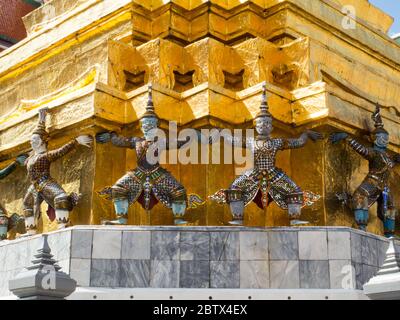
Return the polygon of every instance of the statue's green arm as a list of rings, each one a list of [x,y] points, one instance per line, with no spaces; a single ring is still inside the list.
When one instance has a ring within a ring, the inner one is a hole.
[[[308,130],[302,134],[299,138],[295,138],[281,139],[282,143],[281,145],[281,149],[296,149],[301,148],[307,143],[308,139],[310,139],[315,142],[315,141],[323,139],[323,135],[320,133],[312,130]]]
[[[371,149],[363,145],[356,140],[350,137],[347,137],[345,140],[350,147],[363,157],[367,159],[368,159],[371,153]]]
[[[301,148],[306,144],[308,140],[308,136],[307,133],[303,133],[299,138],[292,138],[282,139],[282,149],[296,149]]]
[[[10,174],[16,169],[18,165],[17,161],[14,161],[14,162],[1,170],[0,171],[0,179],[4,179],[5,178]]]
[[[136,146],[136,140],[138,140],[134,137],[129,137],[129,138],[121,136],[113,132],[112,134],[111,132],[111,143],[115,146],[123,148],[130,148],[134,149]]]

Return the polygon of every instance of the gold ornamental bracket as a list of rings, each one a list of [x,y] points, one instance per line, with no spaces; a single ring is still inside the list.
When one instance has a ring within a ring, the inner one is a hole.
[[[99,77],[99,70],[100,66],[96,65],[89,69],[74,81],[62,88],[56,91],[34,100],[22,100],[18,107],[4,115],[0,119],[0,153],[7,153],[7,150],[12,150],[24,144],[29,141],[30,135],[36,125],[37,119],[37,113],[40,108],[48,108],[51,113],[48,126],[51,130],[59,130],[71,126],[75,126],[86,119],[90,119],[94,114],[94,95]]]
[[[46,28],[54,27],[57,23],[66,18],[77,13],[77,7],[84,6],[85,9],[87,7],[100,2],[102,0],[52,0],[47,2],[27,15],[23,17],[23,21],[26,29],[29,36]],[[79,8],[80,11],[83,8]]]

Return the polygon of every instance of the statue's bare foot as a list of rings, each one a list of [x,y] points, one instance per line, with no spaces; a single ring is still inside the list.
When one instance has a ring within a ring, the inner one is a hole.
[[[178,225],[183,225],[187,224],[187,221],[183,219],[174,219],[174,224],[180,226]]]
[[[304,221],[298,220],[294,219],[296,220],[291,220],[290,223],[291,226],[295,226],[306,225],[310,223],[308,221]]]
[[[121,218],[120,219],[112,220],[102,220],[101,224],[104,225],[127,225],[127,219]]]
[[[36,230],[29,230],[25,233],[23,234],[19,234],[15,237],[18,239],[24,238],[36,235],[37,234]]]
[[[56,229],[60,230],[65,229],[71,225],[68,223],[58,223],[58,228]]]
[[[243,226],[244,223],[243,220],[233,220],[229,222],[230,225],[239,226]]]

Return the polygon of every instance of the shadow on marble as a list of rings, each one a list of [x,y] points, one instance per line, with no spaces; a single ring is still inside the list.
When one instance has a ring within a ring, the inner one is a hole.
[[[210,284],[210,266],[209,261],[189,260],[185,261],[180,261],[180,278],[179,287],[184,288],[208,288]]]
[[[329,264],[328,260],[299,260],[300,274],[300,288],[309,289],[329,289],[330,285],[329,272]]]
[[[210,260],[216,261],[235,260],[239,260],[239,233],[235,232],[212,232],[210,240]]]
[[[180,260],[199,260],[210,261],[210,233],[190,232],[181,232],[180,237]]]
[[[240,288],[240,268],[239,261],[231,261],[225,260],[227,261],[210,261],[210,288]]]

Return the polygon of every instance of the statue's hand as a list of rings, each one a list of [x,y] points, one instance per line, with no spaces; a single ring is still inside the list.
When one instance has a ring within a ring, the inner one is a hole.
[[[346,139],[348,136],[348,134],[343,132],[338,132],[330,134],[329,139],[329,141],[333,144],[335,144],[341,141],[342,140]]]
[[[79,144],[84,146],[90,148],[93,141],[93,138],[91,136],[87,135],[84,135],[77,137],[76,140]]]
[[[308,130],[307,133],[308,137],[312,140],[314,141],[321,140],[323,139],[323,135],[320,133],[312,130]]]
[[[96,139],[97,143],[98,143],[102,144],[107,143],[111,141],[111,133],[107,132],[102,132],[104,133],[100,133],[96,134]]]
[[[28,157],[27,155],[23,154],[24,155],[19,155],[16,159],[17,163],[21,166],[24,166],[25,164],[25,162]]]
[[[45,122],[46,118],[49,108],[43,108],[39,110],[39,121],[41,122]]]

